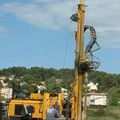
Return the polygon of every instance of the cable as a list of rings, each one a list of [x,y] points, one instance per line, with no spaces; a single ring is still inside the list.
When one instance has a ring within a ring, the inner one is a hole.
[[[69,41],[70,32],[68,32],[68,36],[66,41],[66,45],[65,50],[64,59],[63,68],[65,68],[66,62],[67,53],[68,49]]]
[[[84,27],[84,32],[87,32],[85,31],[89,29],[90,30],[91,38],[90,42],[87,44],[85,51],[86,54],[91,52],[91,50],[93,47],[93,46],[96,42],[97,37],[96,34],[95,30],[92,26],[86,25]]]
[[[69,47],[70,35],[71,32],[70,32],[72,29],[72,22],[71,19],[69,25],[70,23],[70,31],[68,31],[68,36],[66,38],[66,42],[65,51],[63,63],[63,68],[65,68],[67,55],[68,47]],[[72,12],[76,11],[75,10],[75,8],[76,4],[74,0],[73,9],[72,7]]]

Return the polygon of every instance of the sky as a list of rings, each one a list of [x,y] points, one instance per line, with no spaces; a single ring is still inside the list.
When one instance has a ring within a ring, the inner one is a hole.
[[[74,68],[75,50],[75,41],[74,39],[75,23],[70,20],[71,15],[77,12],[77,5],[80,0],[1,0],[0,3],[0,69],[16,66],[24,66],[29,68],[36,66],[48,68],[54,68],[58,69],[63,68]],[[100,60],[100,67],[97,69],[100,71],[104,71],[108,73],[115,73],[119,74],[120,72],[120,33],[119,35],[120,29],[120,12],[119,14],[120,8],[120,0],[85,0],[86,9],[85,18],[85,24],[93,26],[96,30],[97,36],[97,41],[101,47],[101,49],[95,52],[95,56],[97,56]]]

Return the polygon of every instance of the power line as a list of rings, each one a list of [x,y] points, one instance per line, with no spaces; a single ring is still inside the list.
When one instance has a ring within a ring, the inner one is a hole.
[[[63,64],[63,68],[65,68],[66,63],[67,55],[69,44],[71,31],[72,26],[72,22],[71,19],[69,25],[70,23],[70,30],[68,30],[68,33],[66,39],[65,51]],[[76,1],[74,1],[73,8],[72,9],[72,13],[76,12],[75,9],[76,5]]]

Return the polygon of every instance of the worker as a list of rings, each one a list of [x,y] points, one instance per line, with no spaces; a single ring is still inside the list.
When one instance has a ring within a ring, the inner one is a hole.
[[[59,113],[55,108],[53,104],[46,112],[46,120],[55,120],[60,117]]]
[[[60,106],[57,100],[54,105],[54,107],[59,113],[60,115]]]

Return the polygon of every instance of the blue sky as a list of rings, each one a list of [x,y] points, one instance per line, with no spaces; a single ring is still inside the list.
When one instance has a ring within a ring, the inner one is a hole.
[[[59,69],[60,68],[74,68],[74,59],[75,53],[74,55],[75,46],[74,33],[75,25],[69,19],[71,15],[77,11],[77,6],[78,0],[57,0],[59,1],[53,0],[2,0],[0,3],[0,46],[1,44],[0,51],[0,69],[15,66],[20,66],[31,67],[35,66],[46,67],[51,67]],[[120,28],[120,22],[119,24],[120,16],[119,11],[120,1],[116,0],[108,0],[104,1],[104,0],[99,1],[95,0],[86,0],[86,5],[89,5],[86,9],[86,17],[85,23],[94,26],[97,32],[98,43],[100,44],[101,48],[97,53],[96,51],[96,56],[100,58],[101,64],[98,70],[103,71],[110,73],[120,73],[120,34],[119,36]]]

